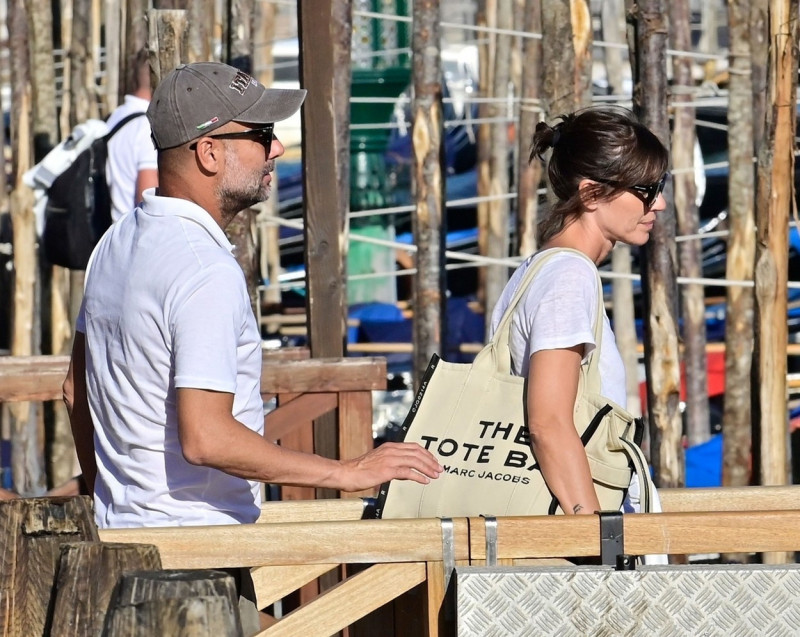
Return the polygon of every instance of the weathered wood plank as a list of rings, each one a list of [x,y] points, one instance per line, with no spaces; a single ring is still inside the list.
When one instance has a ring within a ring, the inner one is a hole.
[[[312,394],[302,394],[287,402],[281,402],[277,409],[265,415],[265,436],[270,440],[276,441],[282,439],[299,427],[306,425],[310,427],[313,419],[336,408],[338,404],[337,395],[333,393],[316,393]]]
[[[54,400],[62,398],[61,386],[65,378],[69,361],[69,356],[10,356],[0,358],[0,401],[6,402],[28,400]]]
[[[54,587],[61,544],[83,541],[97,541],[97,531],[94,522],[89,498],[79,498],[19,499],[0,502],[0,603],[0,633],[5,637],[26,637],[45,634],[47,614]]]
[[[100,537],[103,541],[148,543],[158,546],[164,568],[218,568],[271,565],[361,563],[442,560],[441,522],[437,519],[381,520],[210,526],[200,527],[153,528],[100,530]],[[454,545],[456,559],[468,559],[467,519],[455,520]]]
[[[370,392],[342,392],[338,394],[339,410],[339,457],[343,459],[355,458],[365,454],[374,448],[374,443],[372,427],[372,396]],[[371,489],[341,494],[346,498],[357,498],[377,495],[377,486]]]
[[[161,562],[155,546],[135,544],[117,544],[97,542],[79,542],[62,545],[49,634],[61,637],[78,637],[101,634],[115,587],[120,577],[125,571],[148,570],[161,570]]]
[[[256,523],[280,523],[314,521],[335,521],[356,520],[360,519],[364,508],[364,501],[353,499],[332,499],[330,500],[312,500],[285,502],[269,502],[262,504],[260,516]]]
[[[328,564],[304,566],[300,565],[284,566],[267,566],[254,568],[251,572],[258,602],[258,607],[263,608],[282,598],[328,572],[339,567],[338,565]]]
[[[294,636],[301,633],[314,635],[333,634],[420,583],[425,581],[426,569],[424,564],[412,563],[408,564],[377,564],[353,576],[314,600],[292,612],[273,626],[257,634],[264,637]]]
[[[761,487],[692,488],[688,489],[660,489],[659,493],[664,511],[669,512],[755,511],[800,510],[800,486],[767,486]]]
[[[755,511],[788,510],[800,510],[800,486],[768,486],[762,487],[667,489],[658,489],[663,509],[667,512]],[[338,500],[316,500],[285,502],[270,502],[262,504],[262,513],[257,523],[359,520],[363,512],[364,501],[340,499]]]
[[[683,513],[637,514],[624,516],[624,551],[635,555],[659,553],[682,555],[727,552],[793,551],[800,548],[800,510],[785,511],[754,511]],[[540,516],[532,518],[511,517],[498,519],[498,558],[585,556],[599,556],[599,519],[595,516]],[[472,559],[485,559],[485,533],[482,519],[475,519],[471,525],[470,552]]]
[[[261,386],[263,393],[286,393],[354,391],[386,389],[386,363],[383,358],[375,357],[304,360],[307,351],[300,348],[291,348],[285,358],[273,351],[264,351],[263,358]],[[60,400],[62,395],[61,387],[66,374],[69,361],[69,356],[0,356],[0,402],[31,400]]]

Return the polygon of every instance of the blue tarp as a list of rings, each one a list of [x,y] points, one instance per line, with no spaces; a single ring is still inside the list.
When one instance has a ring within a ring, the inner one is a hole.
[[[688,448],[685,453],[686,477],[686,487],[716,487],[722,485],[722,434],[716,434],[708,442]]]

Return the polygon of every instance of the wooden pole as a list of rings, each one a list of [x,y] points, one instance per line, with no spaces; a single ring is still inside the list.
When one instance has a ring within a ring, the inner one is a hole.
[[[790,0],[771,0],[769,6],[769,30],[770,40],[765,138],[758,156],[756,199],[757,239],[755,271],[754,275],[756,323],[755,357],[758,389],[755,393],[758,444],[754,452],[760,483],[764,485],[787,484],[789,469],[787,456],[786,347],[788,333],[787,322],[788,236],[789,211],[793,204],[794,136],[796,125],[798,6]],[[769,563],[782,563],[788,556],[781,554],[766,554],[763,559]]]
[[[495,34],[495,42],[491,90],[492,100],[488,113],[489,117],[498,120],[490,125],[489,144],[489,200],[487,210],[486,256],[495,259],[506,259],[509,255],[509,211],[508,200],[504,197],[509,191],[509,122],[510,108],[511,95],[509,89],[512,37],[506,33],[513,29],[513,0],[496,0],[496,27],[507,32]],[[490,264],[485,267],[485,299],[486,307],[485,318],[487,331],[490,325],[492,312],[509,278],[509,267],[497,264]]]
[[[754,119],[751,36],[758,37],[758,30],[750,21],[751,0],[732,0],[728,5],[728,20],[730,32],[728,130],[729,168],[728,196],[729,234],[726,263],[726,278],[732,280],[752,280],[755,255],[755,175],[753,165],[754,133]],[[722,485],[731,487],[749,485],[751,480],[751,374],[753,350],[753,289],[731,285],[726,291],[725,372],[726,386],[723,417],[723,458]]]
[[[347,0],[319,0],[313,4],[297,3],[298,26],[300,39],[300,65],[301,85],[314,91],[313,97],[305,102],[302,113],[302,139],[304,207],[304,243],[306,270],[306,305],[309,324],[309,341],[312,357],[338,357],[343,355],[346,336],[346,305],[347,211],[349,207],[349,133],[351,69],[350,55],[352,30],[351,3]],[[338,432],[333,420],[328,416],[315,421],[315,452],[327,457],[338,457]],[[317,497],[335,497],[336,491],[329,489],[317,489]]]
[[[490,190],[491,125],[484,121],[478,125],[477,140],[477,193],[479,197],[488,197]],[[479,94],[482,98],[490,95],[493,82],[496,34],[488,31],[480,40],[478,46],[479,68]],[[488,256],[489,218],[489,202],[484,200],[478,203],[477,210],[478,240],[479,253],[483,256]],[[480,27],[492,28],[496,26],[497,10],[497,0],[478,0],[478,10],[476,16],[476,24]],[[488,315],[493,311],[493,306],[489,305],[487,297],[487,268],[479,268],[477,299],[483,306],[486,319],[486,333],[488,334]],[[485,101],[479,104],[479,118],[483,120],[491,115],[491,106]]]
[[[99,118],[100,114],[98,109],[95,81],[96,70],[92,53],[92,0],[73,0],[72,30],[69,54],[71,105],[69,121],[69,130],[90,118]]]
[[[149,9],[148,0],[119,0],[124,4],[123,29],[123,38],[120,44],[119,75],[121,79],[118,88],[118,100],[122,100],[126,92],[127,78],[132,75],[132,66],[138,51],[144,48],[148,43],[148,22],[147,13]],[[160,74],[155,77],[151,76],[151,87],[156,87]],[[153,62],[151,58],[151,68]]]
[[[121,60],[124,49],[124,39],[123,35],[124,21],[124,0],[104,0],[104,20],[103,24],[105,37],[105,69],[102,98],[104,113],[110,114],[120,103],[120,91],[125,89],[125,76],[120,76]]]
[[[632,281],[624,278],[615,278],[612,282],[612,295],[614,334],[625,367],[627,404],[628,411],[638,417],[642,412],[639,388],[638,356],[637,349],[638,339],[635,326],[635,316]],[[622,0],[607,0],[602,3],[601,22],[603,40],[610,44],[624,44],[625,12]],[[629,61],[623,59],[621,50],[607,45],[604,52],[609,94],[620,95],[624,90],[624,66],[630,67]],[[631,274],[631,248],[624,244],[618,242],[612,253],[612,270],[619,274]],[[649,451],[649,434],[644,446]]]
[[[11,176],[13,187],[10,198],[10,211],[13,229],[14,267],[14,307],[11,348],[12,355],[30,355],[40,353],[39,305],[40,285],[38,274],[38,256],[33,205],[34,201],[31,189],[22,182],[22,175],[31,165],[31,129],[30,60],[28,50],[28,28],[23,0],[9,3],[8,19],[12,75],[11,143],[12,149],[12,167]],[[22,494],[41,495],[45,489],[45,474],[43,446],[41,404],[24,402],[11,405],[9,409],[12,450],[12,474],[15,489]]]
[[[413,114],[413,142],[415,198],[415,212],[412,218],[413,233],[417,247],[414,295],[414,386],[418,388],[433,353],[442,352],[446,301],[446,288],[444,259],[446,228],[443,159],[443,129],[440,15],[438,3],[432,0],[413,0],[413,81],[414,85]]]
[[[277,196],[273,196],[261,205],[258,220],[259,246],[259,260],[261,277],[267,281],[264,294],[260,301],[271,307],[279,306],[282,300],[279,282],[280,268],[279,226],[269,220],[278,214]],[[276,34],[276,5],[270,2],[259,2],[256,6],[256,37],[254,49],[254,72],[257,79],[266,86],[270,86],[274,80],[274,61],[272,47]],[[280,185],[277,173],[273,173],[273,193],[280,192]],[[278,331],[278,324],[267,324],[266,328],[268,332]]]
[[[529,161],[529,152],[531,137],[541,115],[540,99],[542,70],[541,11],[541,0],[525,0],[524,12],[524,29],[528,37],[523,38],[522,46],[523,54],[519,126],[517,132],[518,156],[518,217],[517,221],[518,255],[523,256],[531,254],[536,250],[536,229],[538,213],[538,191],[542,175],[542,167],[539,161]],[[540,37],[529,37],[535,33]]]
[[[149,58],[151,70],[151,84],[154,88],[165,75],[182,63],[186,63],[188,32],[188,27],[186,11],[182,10],[160,10],[152,9],[147,12]]]
[[[542,38],[544,75],[543,90],[543,103],[545,112],[548,119],[571,112],[591,102],[591,48],[592,44],[591,17],[587,3],[583,0],[558,0],[543,3],[542,12]],[[572,46],[564,45],[572,42]]]
[[[656,485],[663,487],[678,487],[684,484],[684,468],[681,429],[680,398],[680,367],[678,338],[675,236],[675,212],[671,200],[672,189],[669,183],[666,190],[667,208],[657,216],[650,240],[641,252],[643,257],[642,282],[644,292],[645,348],[645,365],[648,381],[648,409],[651,438],[651,462],[654,468]],[[634,84],[633,106],[642,121],[669,147],[669,129],[667,111],[666,55],[666,3],[662,0],[644,0],[629,4],[630,19],[629,36]]]
[[[678,235],[698,235],[699,215],[697,204],[694,165],[694,148],[696,143],[694,98],[693,59],[675,54],[672,58],[672,98],[674,107],[672,143],[672,157],[674,205],[677,216]],[[707,383],[705,308],[705,287],[699,284],[688,284],[682,288],[680,296],[682,308],[685,376],[686,380],[686,432],[689,446],[701,444],[710,439],[709,408]],[[688,0],[673,0],[669,3],[670,43],[673,49],[680,51],[691,51],[690,11]],[[702,278],[702,247],[700,239],[681,242],[678,246],[680,271],[681,277]]]

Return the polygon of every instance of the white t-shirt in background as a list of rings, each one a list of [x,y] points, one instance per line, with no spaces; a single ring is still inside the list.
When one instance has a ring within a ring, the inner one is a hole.
[[[106,176],[110,189],[112,206],[111,213],[112,221],[116,221],[133,210],[140,202],[135,201],[136,184],[139,171],[157,168],[157,153],[151,138],[151,130],[147,117],[143,115],[128,122],[113,135],[108,144],[108,159],[106,165]],[[109,117],[107,123],[110,130],[127,116],[137,112],[145,113],[149,105],[149,101],[132,95],[126,95],[123,104],[116,108]]]

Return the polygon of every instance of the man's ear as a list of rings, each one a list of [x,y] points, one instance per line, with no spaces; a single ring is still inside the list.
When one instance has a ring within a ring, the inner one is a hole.
[[[222,164],[223,149],[222,144],[215,143],[214,140],[208,137],[202,137],[196,142],[194,150],[197,163],[201,170],[208,174],[216,174],[221,170]]]
[[[596,208],[597,204],[596,193],[597,183],[591,180],[585,178],[580,180],[578,187],[578,190],[584,207],[587,212],[593,212]]]

